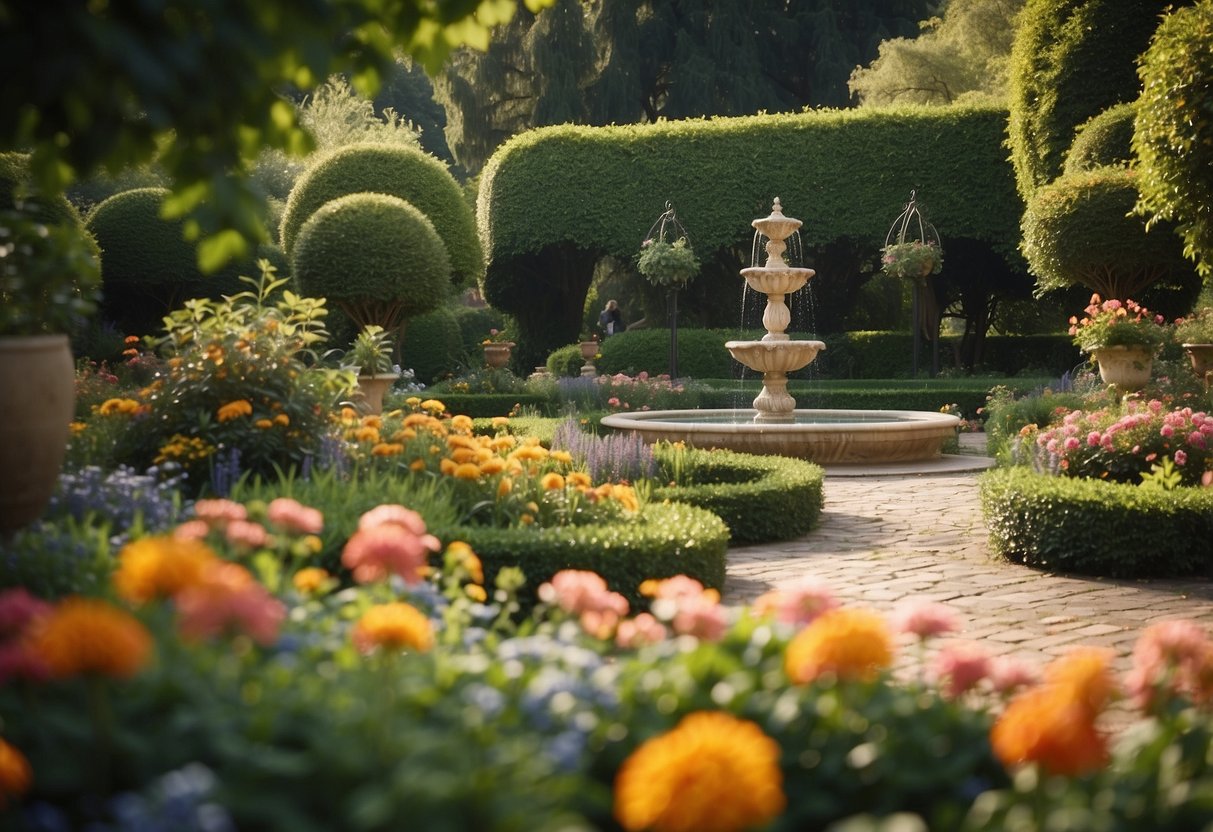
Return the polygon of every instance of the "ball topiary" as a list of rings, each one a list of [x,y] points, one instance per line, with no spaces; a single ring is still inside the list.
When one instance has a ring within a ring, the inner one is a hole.
[[[29,155],[21,153],[0,153],[0,211],[12,211],[20,200],[33,203],[33,209],[26,212],[35,220],[50,225],[79,225],[82,220],[74,206],[61,194],[43,195],[35,192],[29,167]]]
[[[1133,145],[1139,159],[1141,211],[1174,221],[1185,244],[1185,254],[1197,261],[1198,267],[1207,275],[1213,265],[1213,2],[1204,1],[1191,8],[1177,10],[1165,18],[1140,62],[1139,74],[1144,86],[1139,103]]]
[[[1183,260],[1180,243],[1169,228],[1159,226],[1147,232],[1144,219],[1130,215],[1138,197],[1135,172],[1123,168],[1107,167],[1084,173],[1068,174],[1038,189],[1029,203],[1023,219],[1024,251],[1040,292],[1083,284],[1107,298],[1139,298],[1146,287],[1163,280],[1176,280],[1193,274],[1192,266]]]
[[[409,320],[400,339],[400,361],[402,366],[413,370],[417,381],[429,385],[457,370],[465,353],[464,346],[454,311],[449,306],[440,306],[433,310]]]
[[[219,298],[248,288],[237,276],[257,274],[252,260],[227,266],[216,274],[206,275],[198,269],[195,244],[185,239],[183,221],[162,219],[161,208],[170,191],[164,188],[139,188],[114,195],[98,204],[87,218],[87,227],[102,248],[103,315],[130,333],[147,333],[159,331],[163,317],[186,300],[195,297]]]
[[[449,276],[456,286],[476,282],[483,272],[484,262],[471,208],[464,199],[458,184],[441,162],[418,149],[395,145],[357,144],[341,148],[323,156],[297,181],[287,201],[280,229],[280,244],[291,257],[302,227],[317,209],[333,199],[354,193],[367,192],[391,195],[409,202],[429,218],[443,243],[450,263]]]
[[[342,308],[360,327],[375,324],[393,332],[405,318],[432,310],[448,295],[450,264],[446,251],[432,223],[418,209],[400,198],[374,193],[356,193],[327,202],[309,218],[300,231],[291,257],[293,274],[304,296],[325,297]]]
[[[1134,156],[1131,145],[1134,127],[1135,105],[1126,102],[1107,109],[1078,128],[1078,132],[1066,157],[1064,168],[1064,173],[1077,173],[1107,166],[1127,166]]]

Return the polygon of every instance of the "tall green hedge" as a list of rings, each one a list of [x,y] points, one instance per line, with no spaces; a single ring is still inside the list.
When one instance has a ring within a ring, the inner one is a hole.
[[[742,255],[748,263],[753,231],[750,221],[769,213],[773,197],[780,196],[786,214],[804,220],[800,235],[806,249],[848,237],[878,248],[912,188],[930,205],[931,219],[945,236],[983,240],[1009,257],[1015,256],[1021,207],[1004,151],[1006,112],[996,107],[960,107],[830,111],[596,128],[564,126],[531,131],[513,138],[495,153],[482,174],[477,217],[488,263],[483,287],[488,302],[518,317],[523,365],[538,364],[552,349],[576,340],[593,265],[604,254],[628,261],[669,199],[703,262]]]
[[[343,147],[321,157],[297,181],[289,196],[280,227],[280,244],[291,257],[301,228],[317,209],[335,198],[362,192],[378,193],[398,197],[412,204],[431,221],[446,249],[452,283],[459,285],[477,282],[483,270],[483,257],[477,236],[472,211],[455,180],[442,162],[418,149],[396,145],[358,144]]]
[[[1139,72],[1143,85],[1132,144],[1139,158],[1141,209],[1175,221],[1185,244],[1185,254],[1196,260],[1202,272],[1208,275],[1213,268],[1213,2],[1204,0],[1191,8],[1177,10],[1165,18],[1147,52],[1142,57]]]
[[[1009,143],[1019,191],[1025,200],[1039,187],[1057,177],[1062,171],[1065,156],[1074,139],[1075,129],[1092,117],[1117,104],[1137,99],[1139,88],[1134,62],[1147,46],[1163,11],[1169,5],[1185,5],[1164,0],[1028,0],[1020,15],[1011,55]]]

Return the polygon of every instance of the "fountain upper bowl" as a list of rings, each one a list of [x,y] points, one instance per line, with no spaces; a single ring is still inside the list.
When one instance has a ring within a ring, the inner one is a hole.
[[[803,368],[813,361],[819,352],[825,349],[825,343],[818,341],[767,340],[726,342],[725,346],[736,360],[753,370],[760,372],[791,372]]]
[[[770,268],[763,266],[744,268],[739,272],[754,291],[766,294],[790,294],[802,288],[815,273],[814,269],[788,267],[784,268]]]

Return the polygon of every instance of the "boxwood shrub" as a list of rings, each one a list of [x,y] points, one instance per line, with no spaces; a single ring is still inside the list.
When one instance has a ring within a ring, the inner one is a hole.
[[[462,526],[431,529],[445,544],[457,539],[467,542],[482,560],[488,584],[503,566],[518,566],[527,578],[522,600],[532,601],[536,588],[562,569],[593,570],[602,576],[611,588],[627,597],[630,603],[639,607],[646,604],[637,591],[645,579],[689,575],[709,587],[723,589],[729,532],[723,521],[710,511],[681,503],[649,503],[642,511],[638,522],[536,529],[532,527],[510,529]]]
[[[1213,489],[1189,488],[1167,490],[1093,480],[1054,477],[1023,468],[1005,468],[984,473],[979,480],[984,517],[990,533],[990,548],[1003,558],[1050,571],[1115,577],[1213,575],[1213,553],[1208,542],[1213,539]]]
[[[824,469],[812,463],[787,457],[745,454],[721,450],[709,451],[688,449],[686,462],[695,473],[695,484],[660,488],[654,491],[653,498],[681,502],[707,509],[721,518],[728,526],[733,543],[755,543],[792,539],[807,533],[817,524],[823,505]]]
[[[423,384],[429,385],[448,376],[457,370],[466,353],[453,309],[448,306],[439,306],[433,310],[410,319],[405,323],[399,349],[401,365],[414,371],[416,380]]]
[[[546,407],[549,401],[546,397],[530,393],[455,393],[446,391],[434,394],[447,406],[447,411],[453,415],[467,415],[475,418],[499,416],[507,416],[518,406]]]
[[[653,375],[668,373],[670,369],[669,361],[670,333],[668,329],[630,331],[605,339],[600,346],[601,358],[596,362],[599,372],[605,374],[626,373],[632,376],[644,370]],[[716,378],[733,376],[733,367],[737,365],[723,345],[725,340],[720,330],[692,329],[680,329],[678,333],[678,368],[680,377]]]

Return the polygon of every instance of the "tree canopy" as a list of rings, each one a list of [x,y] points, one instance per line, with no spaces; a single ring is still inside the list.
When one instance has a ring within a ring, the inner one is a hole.
[[[388,4],[373,0],[163,0],[159,2],[35,3],[0,0],[0,150],[31,150],[34,176],[44,191],[59,191],[76,177],[157,158],[174,182],[174,194],[164,209],[173,217],[187,217],[187,234],[200,239],[199,256],[203,265],[212,269],[266,236],[253,190],[237,175],[262,147],[301,151],[310,144],[290,103],[278,93],[288,88],[308,89],[335,72],[350,72],[357,90],[373,93],[401,50],[435,71],[452,47],[463,44],[485,49],[490,28],[510,20],[516,0],[397,0]],[[524,0],[533,13],[551,0]]]

